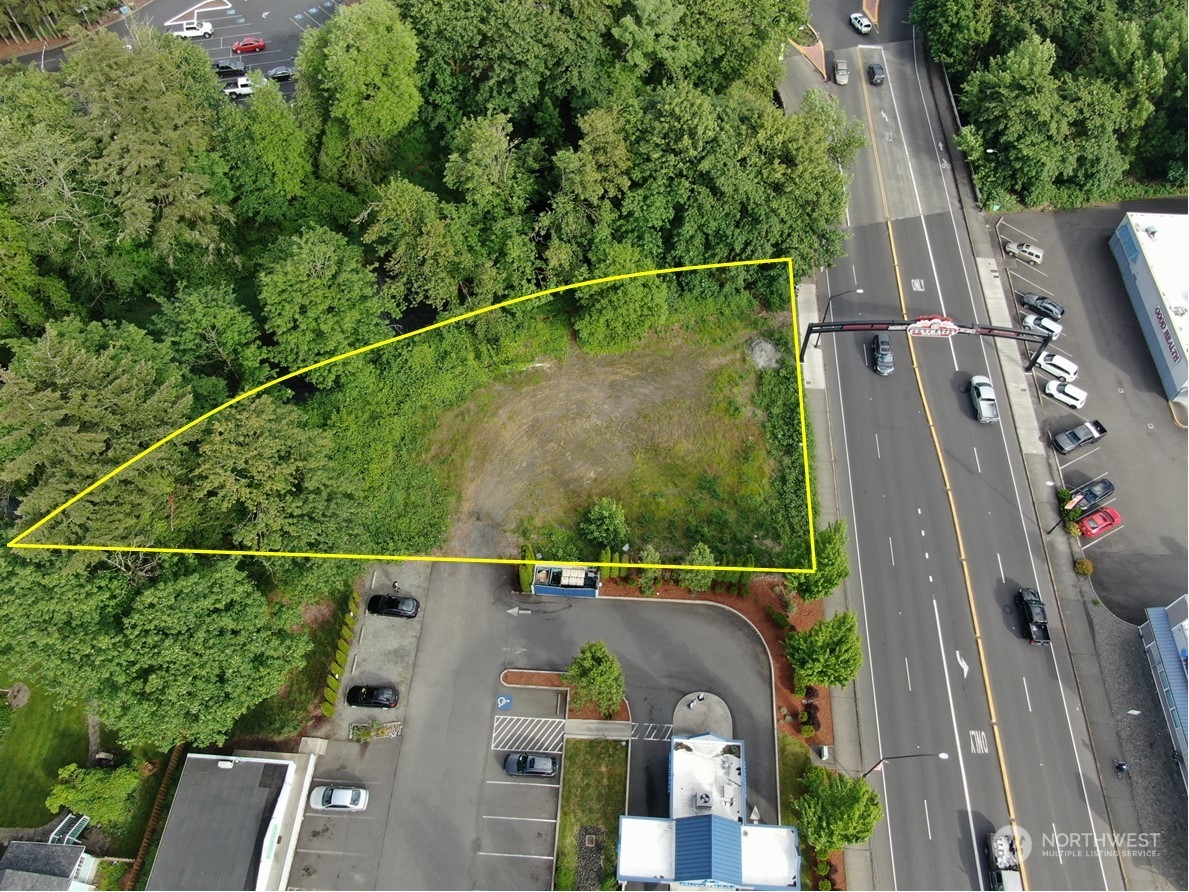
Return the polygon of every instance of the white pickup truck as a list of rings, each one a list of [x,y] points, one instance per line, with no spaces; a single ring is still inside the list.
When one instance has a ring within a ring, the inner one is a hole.
[[[182,38],[211,38],[213,35],[213,24],[208,21],[192,21],[181,23],[171,27],[170,34]]]
[[[223,88],[223,92],[230,97],[236,99],[252,95],[254,92],[254,85],[249,77],[237,77],[234,83],[228,85]]]

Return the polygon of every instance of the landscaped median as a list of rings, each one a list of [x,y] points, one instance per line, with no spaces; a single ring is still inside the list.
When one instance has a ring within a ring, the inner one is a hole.
[[[626,812],[627,775],[629,752],[628,741],[619,740],[569,738],[566,742],[553,888],[560,890],[587,889],[615,889],[619,817]]]

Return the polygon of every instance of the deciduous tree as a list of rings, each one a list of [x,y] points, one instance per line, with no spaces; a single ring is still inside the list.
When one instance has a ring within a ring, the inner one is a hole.
[[[135,765],[124,765],[114,769],[99,768],[85,769],[72,762],[59,769],[57,782],[46,801],[46,808],[55,815],[64,807],[75,813],[89,816],[92,823],[102,828],[109,836],[118,836],[127,830],[136,810],[136,793],[141,780],[140,773]]]
[[[833,592],[850,574],[849,561],[846,549],[847,540],[845,519],[839,519],[817,533],[816,544],[817,571],[812,574],[797,576],[794,584],[802,598],[807,601],[815,601]]]
[[[585,513],[579,525],[580,532],[592,542],[616,550],[627,541],[629,535],[624,508],[620,503],[610,498],[600,498]]]
[[[784,650],[796,674],[796,681],[800,685],[844,686],[854,679],[862,665],[861,641],[858,634],[856,616],[853,612],[847,611],[826,620],[820,621],[806,631],[793,631],[785,638]]]
[[[796,802],[797,822],[807,841],[812,846],[820,859],[847,846],[862,844],[870,838],[876,824],[884,816],[879,797],[862,778],[853,778],[817,765],[808,768],[803,778],[805,792]]]
[[[383,306],[377,295],[374,278],[364,263],[361,249],[342,236],[322,227],[314,227],[279,243],[270,261],[259,277],[260,297],[268,329],[277,340],[276,358],[290,370],[306,366],[382,339],[386,331],[380,318]],[[343,372],[339,365],[331,364],[310,373],[310,380],[319,385],[327,385],[337,380]]]
[[[625,684],[620,663],[603,641],[591,641],[582,645],[578,654],[562,676],[562,680],[573,689],[574,705],[580,709],[590,704],[597,706],[603,716],[609,718],[615,715],[625,695]]]

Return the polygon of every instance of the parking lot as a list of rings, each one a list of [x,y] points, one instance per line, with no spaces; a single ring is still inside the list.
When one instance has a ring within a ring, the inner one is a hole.
[[[493,889],[548,889],[552,887],[554,850],[560,797],[561,766],[556,777],[511,777],[504,772],[503,763],[508,752],[550,753],[561,759],[564,743],[565,694],[559,690],[517,689],[500,690],[494,705],[490,754],[483,775],[483,786],[478,797],[478,842],[475,863],[475,887]]]
[[[1106,477],[1116,485],[1116,493],[1105,503],[1122,514],[1123,525],[1094,539],[1083,539],[1080,547],[1095,565],[1091,581],[1100,599],[1117,615],[1133,623],[1142,622],[1144,607],[1165,606],[1184,591],[1188,534],[1184,495],[1189,487],[1188,458],[1184,431],[1175,423],[1107,241],[1127,209],[1159,213],[1184,212],[1183,202],[1144,202],[1122,207],[1098,208],[1058,214],[1024,214],[1007,217],[1000,228],[1001,238],[1033,241],[1047,250],[1043,263],[1034,267],[1015,259],[1004,262],[1016,300],[1017,321],[1030,311],[1018,303],[1022,291],[1053,297],[1065,307],[1062,334],[1048,348],[1078,364],[1077,386],[1090,394],[1084,408],[1075,411],[1044,394],[1044,385],[1055,378],[1039,368],[1032,375],[1042,429],[1051,436],[1093,418],[1102,421],[1109,433],[1103,440],[1065,456],[1052,455],[1062,484],[1071,487]],[[1055,495],[1039,493],[1038,500]]]

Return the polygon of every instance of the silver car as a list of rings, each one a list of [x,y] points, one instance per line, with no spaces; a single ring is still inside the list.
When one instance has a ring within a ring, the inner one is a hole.
[[[310,807],[316,810],[344,811],[357,812],[364,811],[368,803],[368,792],[364,789],[356,787],[336,786],[316,786],[311,793],[309,801]]]
[[[1024,329],[1037,334],[1046,335],[1055,340],[1060,336],[1063,330],[1062,324],[1048,317],[1035,313],[1026,315],[1021,319],[1021,324]]]
[[[837,85],[847,85],[849,78],[849,71],[847,61],[840,59],[836,59],[834,66],[834,80]]]
[[[993,389],[992,383],[988,377],[980,375],[974,375],[970,380],[970,397],[977,420],[981,423],[997,423],[1000,417],[998,409],[996,396]]]

